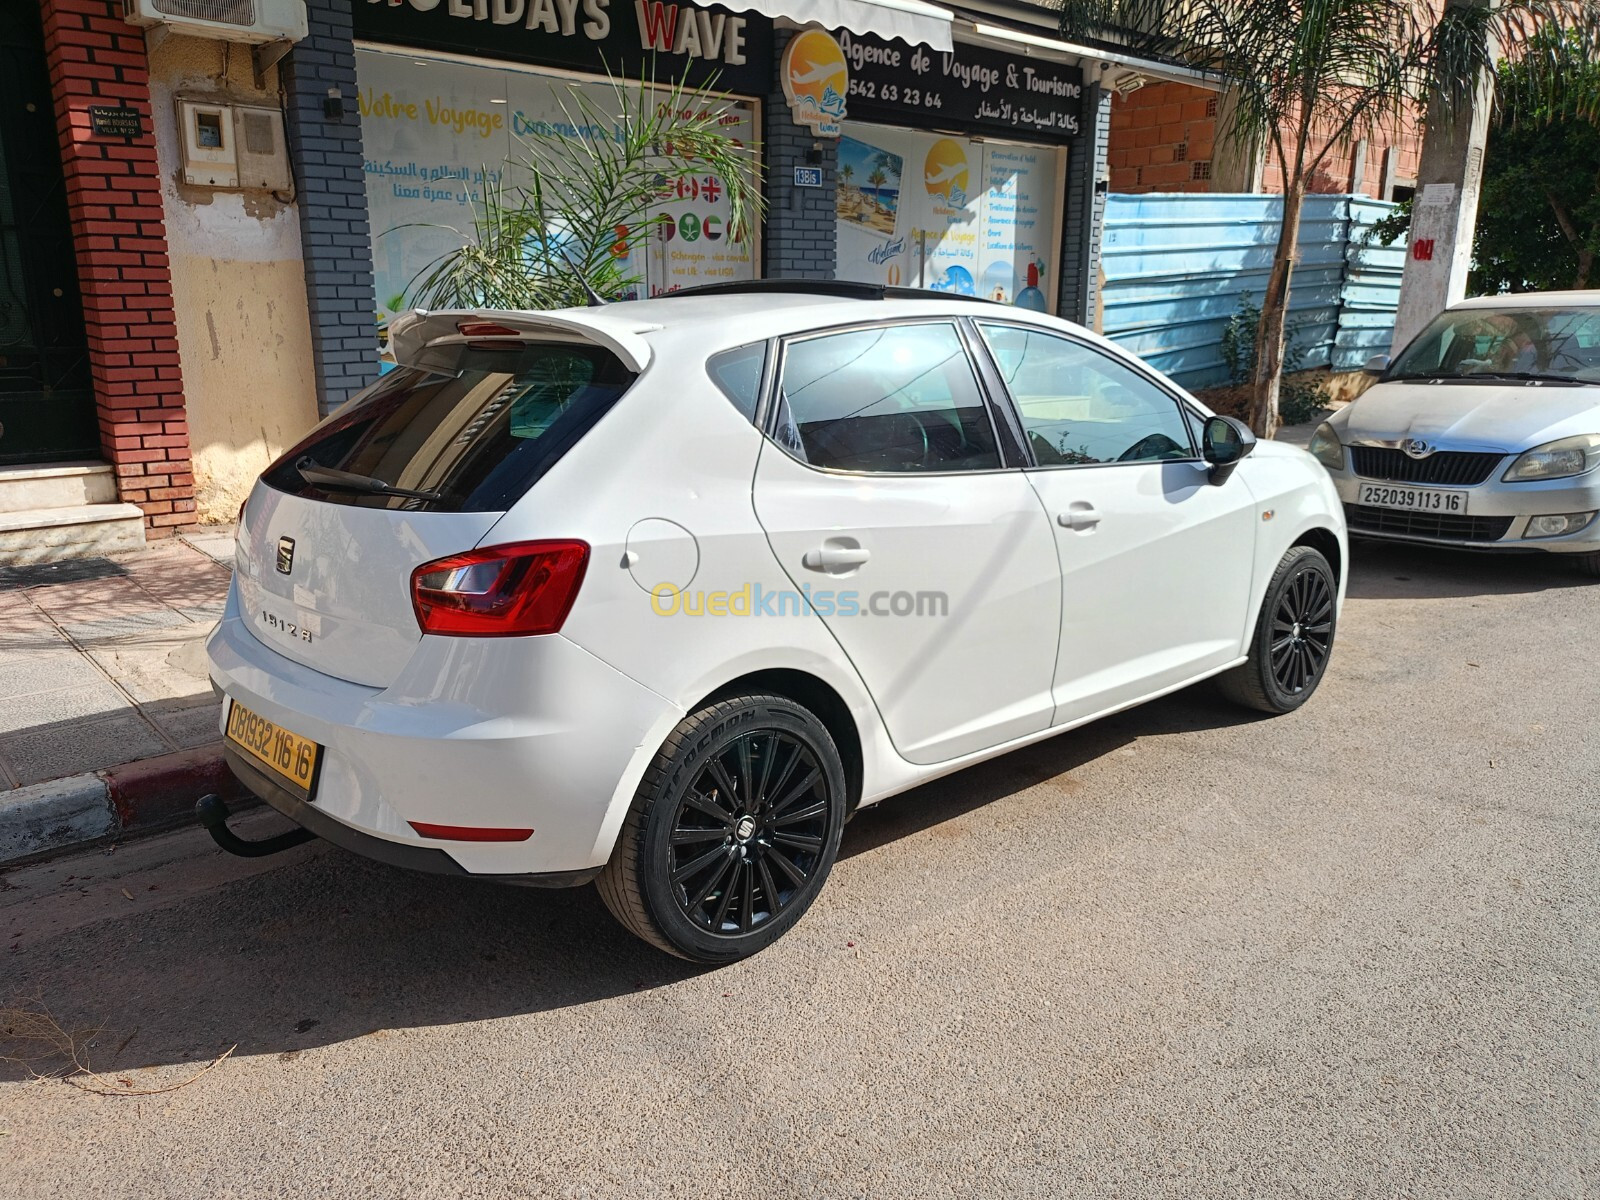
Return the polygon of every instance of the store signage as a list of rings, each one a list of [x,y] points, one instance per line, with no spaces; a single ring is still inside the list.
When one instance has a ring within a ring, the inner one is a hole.
[[[1068,142],[1080,135],[1083,110],[1083,74],[1080,68],[1038,58],[1025,58],[992,49],[957,43],[951,53],[841,31],[837,36],[849,70],[848,102],[851,119],[908,127],[926,127],[1002,135],[1018,141]]]
[[[97,136],[131,139],[143,136],[144,131],[141,113],[133,107],[90,105],[88,109],[92,135]]]
[[[805,188],[819,188],[823,186],[823,172],[821,167],[810,167],[798,166],[793,169],[794,186]]]
[[[686,80],[692,86],[713,86],[724,91],[761,95],[768,91],[772,50],[771,21],[757,15],[660,0],[357,0],[354,6],[354,33],[358,39],[580,71],[637,78],[644,74],[662,82]]]
[[[846,117],[846,100],[852,89],[852,82],[843,50],[833,36],[821,29],[808,29],[797,34],[786,46],[780,68],[781,83],[795,122],[810,127],[816,136],[839,137],[841,132],[840,122]]]

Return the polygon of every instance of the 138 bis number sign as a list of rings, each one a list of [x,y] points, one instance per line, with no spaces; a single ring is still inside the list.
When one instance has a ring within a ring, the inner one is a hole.
[[[848,111],[850,118],[904,125],[924,117],[943,128],[1008,134],[1028,140],[1068,142],[1080,135],[1083,109],[1083,74],[1081,69],[1041,59],[1021,59],[1004,52],[963,44],[946,53],[841,31],[836,36],[849,68]]]

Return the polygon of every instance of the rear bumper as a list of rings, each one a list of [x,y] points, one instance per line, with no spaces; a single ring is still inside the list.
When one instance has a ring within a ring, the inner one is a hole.
[[[413,659],[387,689],[375,689],[327,676],[281,656],[247,630],[232,595],[222,621],[207,643],[212,679],[229,699],[324,747],[316,791],[309,804],[297,800],[251,763],[229,752],[230,767],[257,795],[304,827],[347,849],[393,864],[428,871],[501,877],[510,882],[559,884],[581,882],[603,867],[643,770],[682,712],[560,635],[510,639],[422,638]],[[465,842],[421,837],[411,823],[535,830],[521,842]]]
[[[435,847],[393,841],[371,835],[335,819],[316,807],[292,795],[255,767],[248,758],[225,746],[224,758],[230,769],[250,792],[304,829],[341,848],[385,864],[415,871],[464,877],[471,874],[445,851]],[[580,871],[492,876],[496,882],[555,888],[582,885],[592,880],[602,869],[597,867]]]

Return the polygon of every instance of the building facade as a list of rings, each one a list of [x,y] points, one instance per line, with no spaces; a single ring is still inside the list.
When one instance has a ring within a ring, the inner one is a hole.
[[[18,0],[0,14],[0,96],[0,333],[0,555],[9,561],[119,547],[200,522],[232,519],[259,471],[383,371],[386,320],[413,303],[419,275],[469,236],[487,194],[526,182],[524,141],[557,130],[571,147],[606,133],[593,118],[641,78],[707,89],[731,133],[758,150],[765,217],[748,228],[732,222],[725,180],[690,179],[652,208],[644,228],[615,231],[643,296],[714,281],[760,277],[858,280],[979,295],[1095,324],[1098,250],[1114,110],[1106,80],[1129,62],[1061,41],[1038,6],[996,0],[956,13],[914,0],[832,0],[828,27],[806,20],[816,5],[667,3],[662,0],[305,0],[305,35],[275,48],[128,24],[122,0]]]
[[[1227,137],[1224,91],[1217,83],[1155,82],[1112,97],[1109,159],[1111,191],[1127,194],[1187,192],[1282,193],[1286,185],[1283,166],[1269,146],[1262,154]],[[1388,201],[1404,200],[1414,193],[1421,150],[1421,132],[1417,120],[1409,118],[1349,143],[1332,147],[1310,182],[1310,191],[1318,193],[1350,193]],[[1311,147],[1313,154],[1326,148],[1325,139]],[[1292,157],[1296,148],[1291,142],[1284,149]]]

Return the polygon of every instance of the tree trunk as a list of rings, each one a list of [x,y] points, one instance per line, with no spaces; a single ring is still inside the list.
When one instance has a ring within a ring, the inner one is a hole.
[[[1273,437],[1278,425],[1278,403],[1285,346],[1285,334],[1291,277],[1297,246],[1305,188],[1303,182],[1294,179],[1285,194],[1278,243],[1261,308],[1261,316],[1257,331],[1250,414],[1250,425],[1259,438]]]

